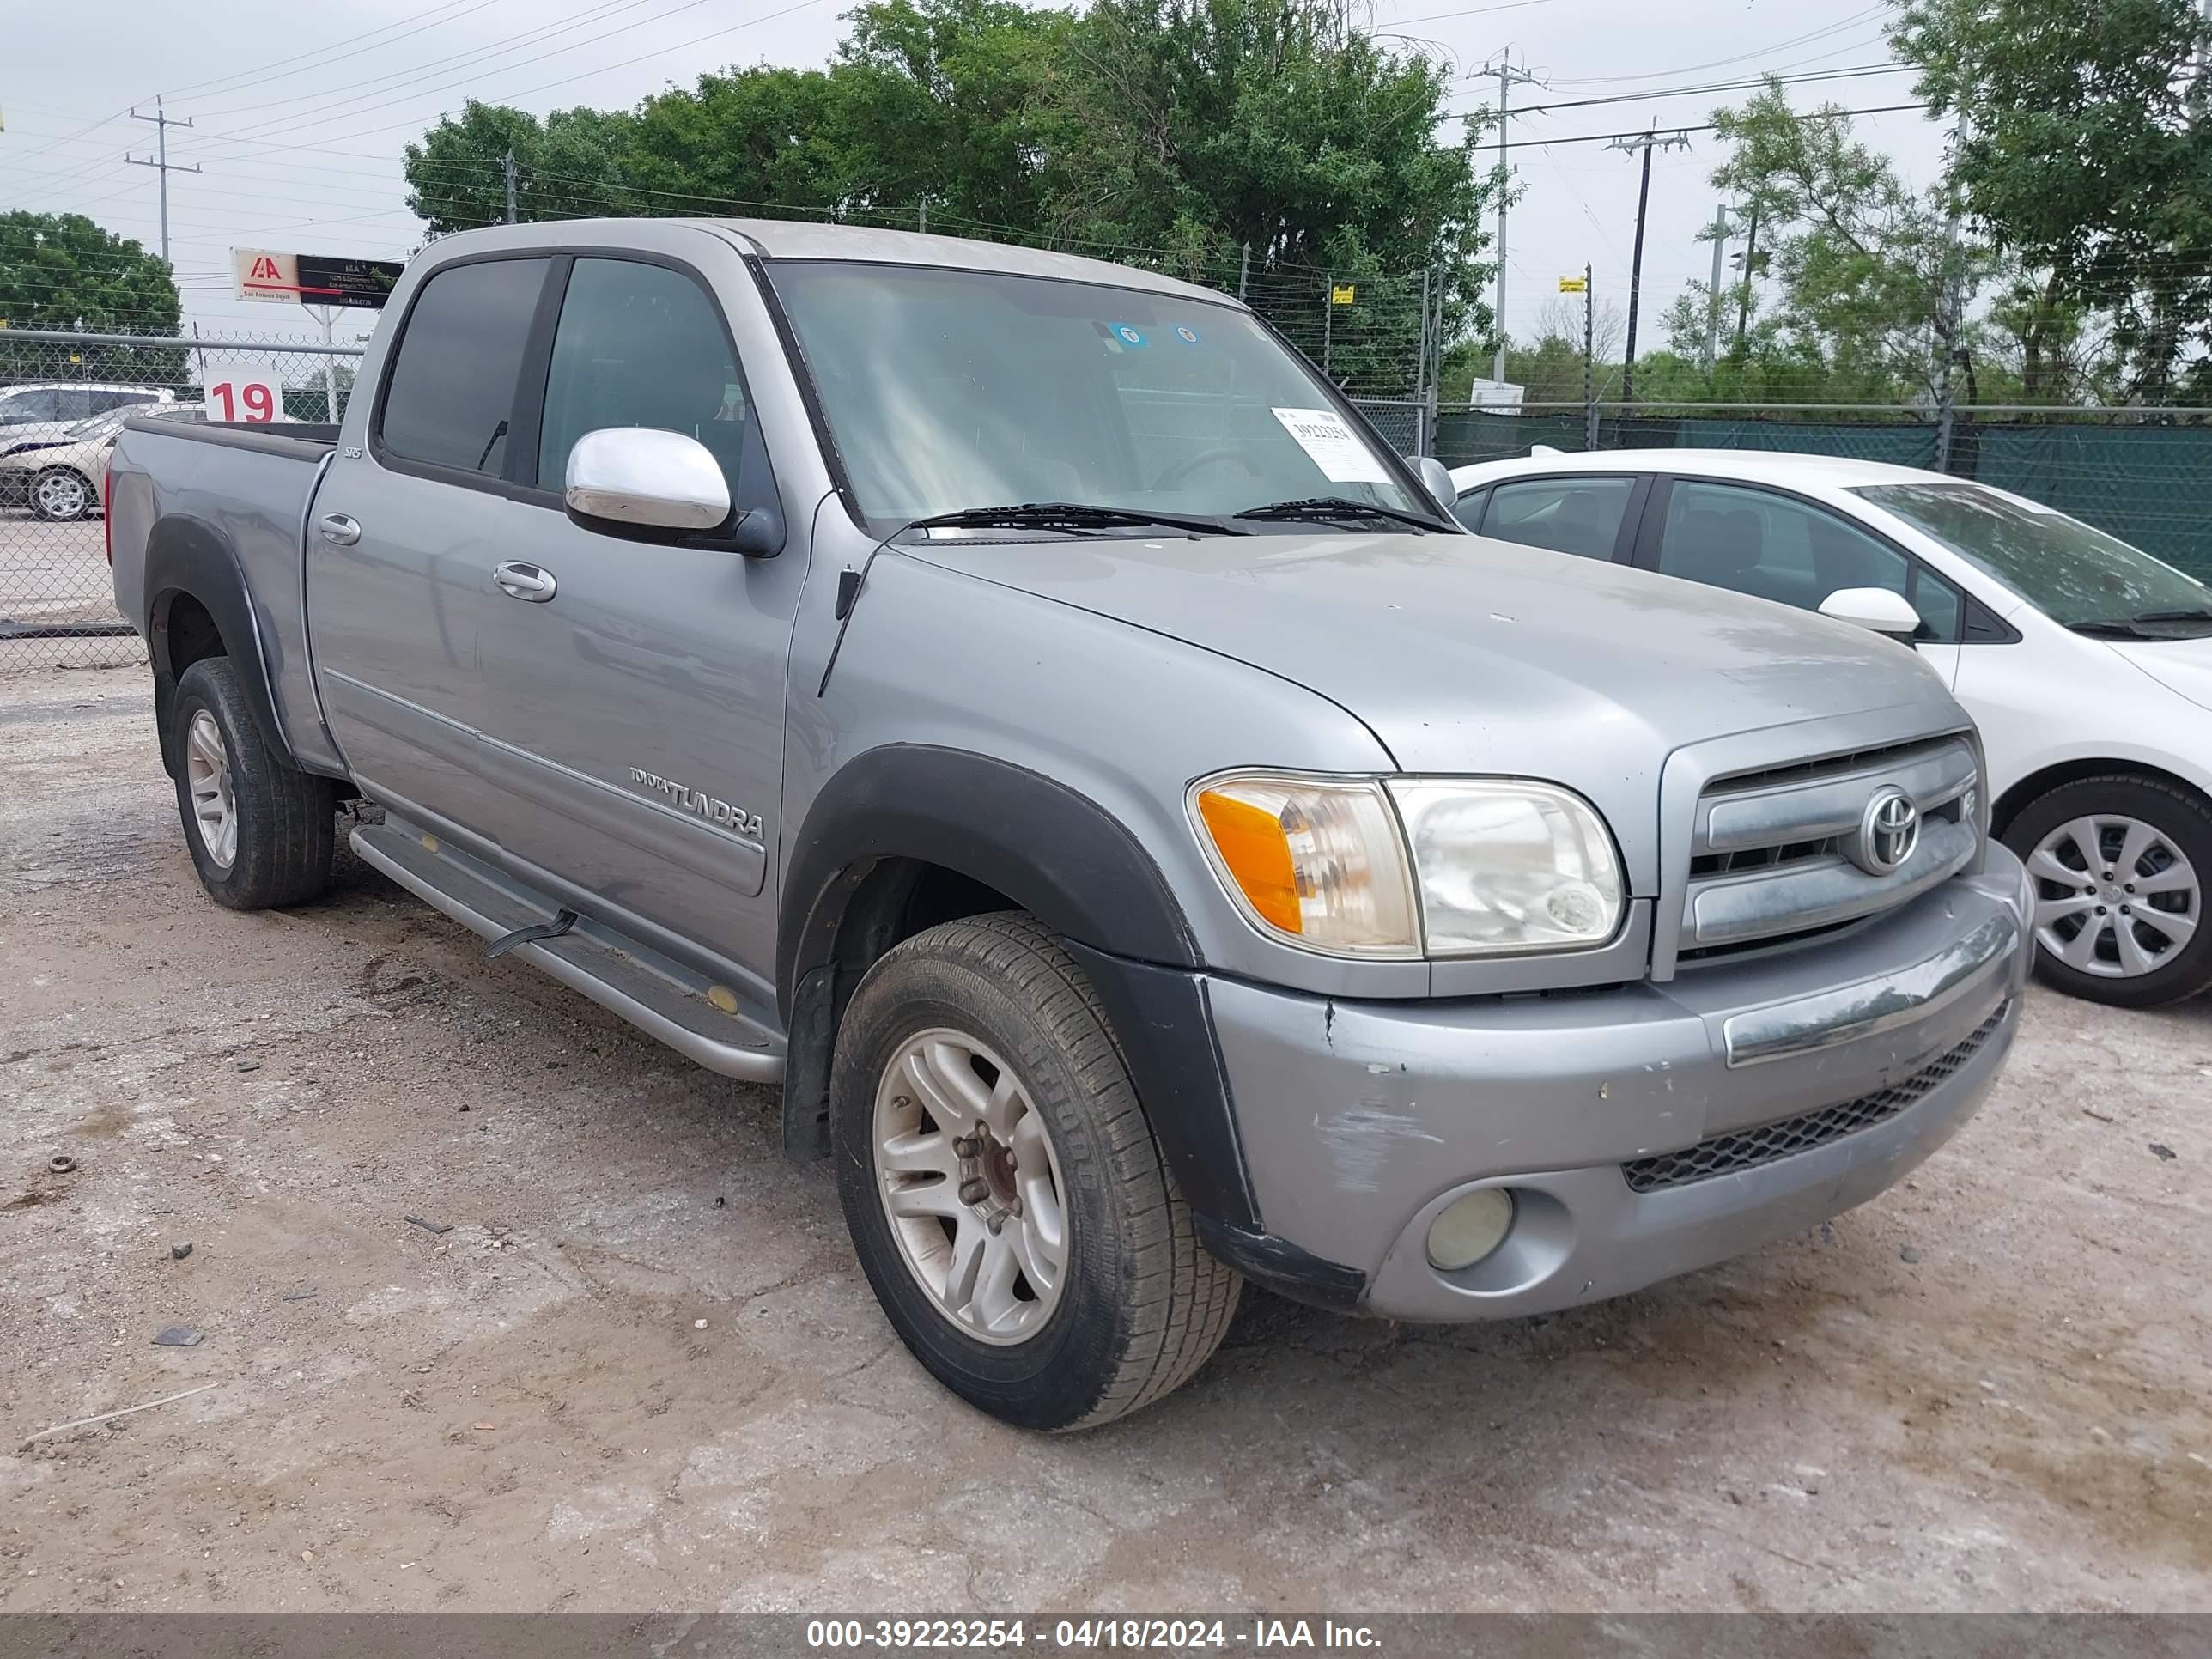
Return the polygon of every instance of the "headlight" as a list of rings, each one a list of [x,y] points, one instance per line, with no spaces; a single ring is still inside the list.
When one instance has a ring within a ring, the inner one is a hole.
[[[1594,809],[1573,793],[1543,782],[1504,779],[1340,779],[1250,771],[1205,779],[1191,791],[1192,814],[1214,866],[1247,918],[1266,933],[1314,951],[1337,956],[1400,958],[1572,951],[1605,944],[1621,921],[1625,884],[1611,836]]]
[[[1204,843],[1227,889],[1249,919],[1265,933],[1326,954],[1370,957],[1415,957],[1420,954],[1414,895],[1402,839],[1387,797],[1373,781],[1320,779],[1279,774],[1246,773],[1207,779],[1194,788],[1190,802]]]
[[[1595,810],[1572,793],[1549,784],[1522,780],[1391,779],[1386,786],[1403,819],[1417,874],[1427,953],[1438,957],[1574,950],[1596,946],[1613,938],[1622,917],[1624,881],[1611,836]]]

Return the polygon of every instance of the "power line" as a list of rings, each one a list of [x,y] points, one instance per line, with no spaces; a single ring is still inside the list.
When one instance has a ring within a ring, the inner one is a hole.
[[[1933,106],[1926,101],[1854,109],[1826,109],[1792,113],[1789,118],[1798,121],[1910,112],[1924,112]],[[1639,138],[1644,136],[1640,131],[1562,136],[1554,137],[1515,140],[1502,147],[1510,149],[1591,143],[1610,143],[1615,140]],[[1667,123],[1669,131],[1686,134],[1718,131],[1718,125],[1714,123],[1679,125]],[[1487,111],[1446,112],[1433,118],[1437,123],[1487,115]]]
[[[1528,115],[1612,104],[1760,89],[1772,81],[1784,86],[1917,71],[1915,65],[1893,64],[1738,80],[1602,95],[1523,107],[1516,113]]]
[[[1753,50],[1702,63],[1636,74],[1583,77],[1555,77],[1558,85],[1616,84],[1665,78],[1684,74],[1695,73],[1762,57],[1839,33],[1866,21],[1887,10],[1887,5],[1876,5],[1831,25]]]

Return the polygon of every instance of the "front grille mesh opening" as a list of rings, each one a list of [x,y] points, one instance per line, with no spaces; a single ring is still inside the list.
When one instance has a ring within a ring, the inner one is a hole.
[[[1858,771],[1899,767],[1928,754],[1942,752],[1962,740],[1956,734],[1934,738],[1925,738],[1726,776],[1711,781],[1704,792],[1710,797],[1778,788]]]
[[[1965,1066],[1999,1028],[2012,1007],[2007,1001],[1964,1039],[1906,1078],[1866,1096],[1748,1129],[1716,1136],[1683,1150],[1626,1163],[1620,1166],[1631,1190],[1641,1194],[1684,1185],[1763,1164],[1834,1141],[1891,1119],[1925,1097]]]
[[[1692,860],[1690,873],[1693,880],[1750,871],[1765,870],[1840,854],[1841,838],[1831,837],[1771,845],[1723,853],[1698,855]]]

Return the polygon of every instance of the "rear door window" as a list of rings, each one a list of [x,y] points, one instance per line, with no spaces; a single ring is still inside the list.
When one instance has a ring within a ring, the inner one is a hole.
[[[1479,489],[1466,492],[1459,496],[1452,509],[1455,517],[1463,527],[1471,532],[1478,532],[1488,495],[1487,489]]]
[[[398,459],[495,478],[501,476],[525,347],[550,261],[541,258],[483,261],[448,267],[430,276],[410,308],[388,378],[380,421],[380,448]]]
[[[1612,560],[1635,485],[1632,478],[1570,477],[1498,484],[1493,489],[1478,533],[1488,537],[1599,560]]]

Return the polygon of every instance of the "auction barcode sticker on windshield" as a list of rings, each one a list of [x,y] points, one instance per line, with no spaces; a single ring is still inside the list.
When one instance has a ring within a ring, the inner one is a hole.
[[[1337,483],[1388,483],[1390,477],[1381,461],[1334,410],[1320,409],[1276,407],[1271,411],[1330,482]]]

